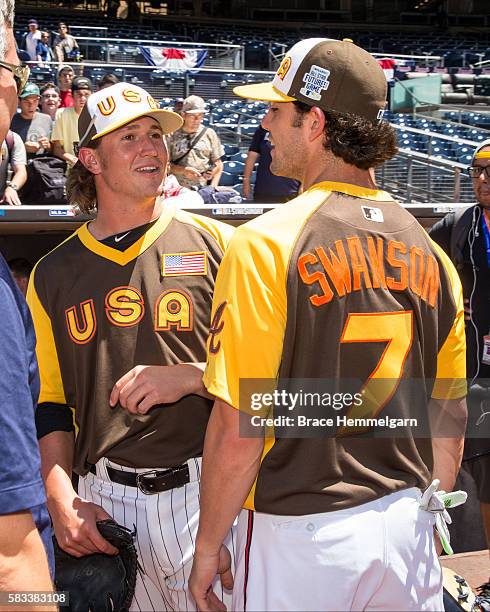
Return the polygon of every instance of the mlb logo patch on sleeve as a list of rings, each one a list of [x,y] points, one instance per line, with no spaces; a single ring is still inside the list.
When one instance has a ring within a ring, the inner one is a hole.
[[[198,252],[162,254],[162,277],[192,275],[207,275],[207,259],[206,252],[202,251]]]
[[[384,218],[382,210],[378,208],[362,206],[361,208],[363,212],[364,216],[367,220],[382,223],[384,222]]]

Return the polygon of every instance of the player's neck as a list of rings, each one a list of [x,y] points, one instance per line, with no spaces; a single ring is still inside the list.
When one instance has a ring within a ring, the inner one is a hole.
[[[102,240],[107,237],[141,226],[158,218],[161,214],[163,210],[163,198],[154,198],[148,202],[135,204],[134,202],[130,203],[126,206],[120,204],[116,207],[110,206],[106,206],[102,203],[98,201],[98,210],[96,219],[89,226],[89,232],[98,240]]]
[[[346,163],[332,156],[325,164],[325,159],[319,161],[321,163],[314,163],[305,167],[305,174],[302,181],[304,191],[315,184],[326,181],[350,184],[371,189],[377,189],[374,172],[374,169],[363,170],[352,165]]]

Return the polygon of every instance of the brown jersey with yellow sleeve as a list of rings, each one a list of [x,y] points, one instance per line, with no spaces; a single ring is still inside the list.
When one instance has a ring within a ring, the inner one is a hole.
[[[407,415],[412,409],[411,383],[417,387],[418,397],[447,399],[464,397],[466,391],[464,321],[461,288],[455,269],[440,248],[434,244],[417,221],[385,192],[339,183],[318,183],[297,198],[237,229],[218,274],[213,305],[213,316],[204,381],[209,391],[234,407],[248,412],[249,406],[240,405],[240,385],[249,379],[269,379],[281,383],[293,380],[359,381],[362,408],[351,405],[338,413],[326,406],[325,414],[353,417]],[[430,437],[408,427],[401,434],[386,432],[373,437],[369,428],[338,427],[330,435],[314,436],[277,435],[278,428],[267,438],[258,476],[245,506],[271,514],[298,515],[330,511],[358,505],[411,486],[427,487],[433,465]],[[271,414],[280,413],[275,405]]]

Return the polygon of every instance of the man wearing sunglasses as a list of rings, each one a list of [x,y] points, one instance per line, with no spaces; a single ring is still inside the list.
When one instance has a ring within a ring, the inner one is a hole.
[[[39,379],[35,354],[35,337],[32,321],[27,306],[10,273],[4,259],[0,255],[0,318],[2,325],[0,332],[0,361],[2,365],[2,375],[0,379],[0,395],[2,402],[0,413],[0,445],[2,449],[0,456],[0,571],[1,581],[0,608],[9,603],[9,595],[14,596],[15,592],[37,591],[44,592],[47,598],[52,589],[46,552],[52,556],[49,515],[47,514],[45,493],[41,478],[39,453],[34,424],[34,408],[39,394]],[[28,70],[20,69],[12,30],[14,11],[13,0],[0,0],[0,143],[4,141],[17,104],[17,97],[28,77]],[[42,609],[26,599],[22,610]],[[48,610],[55,610],[55,606],[48,606]]]
[[[490,273],[490,140],[486,140],[475,150],[469,171],[477,204],[461,211],[449,214],[432,228],[430,235],[452,258],[458,269],[462,283],[464,296],[467,352],[467,375],[470,383],[468,401],[468,426],[465,442],[465,450],[460,478],[471,477],[475,483],[486,535],[487,547],[490,547]],[[490,605],[490,581],[480,588],[480,594]],[[483,547],[483,541],[469,542],[469,549],[479,549]]]

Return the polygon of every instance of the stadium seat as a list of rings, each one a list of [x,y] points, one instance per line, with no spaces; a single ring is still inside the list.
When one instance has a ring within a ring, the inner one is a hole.
[[[239,147],[235,145],[224,144],[225,155],[228,156],[231,160],[231,157],[239,153]]]
[[[226,172],[235,176],[239,176],[243,175],[244,166],[244,162],[232,161],[228,161],[224,163],[224,172]]]
[[[237,181],[237,175],[228,173],[229,172],[223,172],[220,178],[220,180],[219,184],[223,186],[229,186],[231,187],[235,185]]]
[[[237,152],[229,158],[230,163],[231,162],[239,162],[243,163],[246,161],[247,157],[247,152]]]

